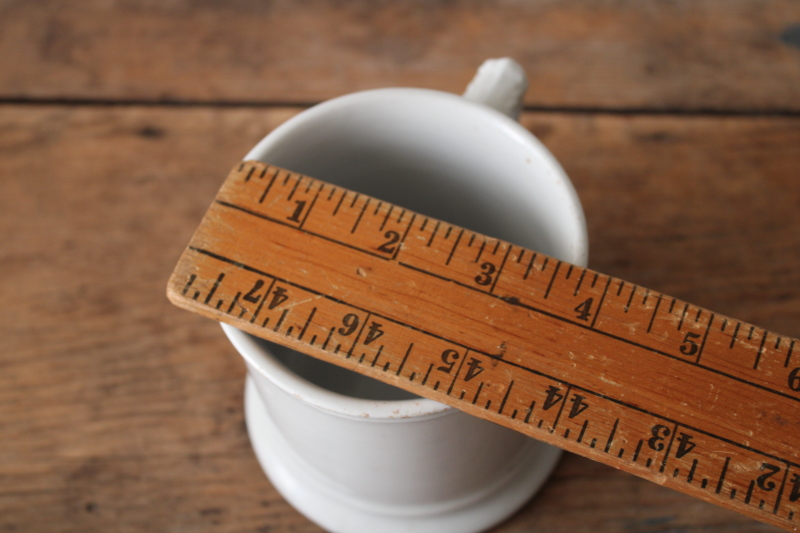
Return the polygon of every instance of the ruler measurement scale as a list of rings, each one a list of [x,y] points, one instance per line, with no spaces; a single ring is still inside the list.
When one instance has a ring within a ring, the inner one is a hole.
[[[170,279],[169,296],[178,305],[488,419],[563,448],[782,527],[800,529],[800,404],[800,361],[794,353],[796,341],[608,276],[477,234],[329,184],[250,161],[233,170]]]

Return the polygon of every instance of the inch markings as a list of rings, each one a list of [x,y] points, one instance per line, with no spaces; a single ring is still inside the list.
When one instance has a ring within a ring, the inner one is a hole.
[[[787,529],[798,528],[795,517],[800,510],[800,430],[786,422],[800,419],[800,367],[794,354],[795,340],[728,318],[646,288],[410,212],[386,203],[260,163],[246,162],[230,174],[172,275],[167,293],[177,305],[487,419],[571,451]]]

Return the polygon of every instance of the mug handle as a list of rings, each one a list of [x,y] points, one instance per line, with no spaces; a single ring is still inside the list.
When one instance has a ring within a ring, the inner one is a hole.
[[[524,95],[528,86],[528,80],[522,67],[514,59],[504,58],[486,60],[479,68],[476,74],[467,87],[463,97],[468,100],[488,106],[516,120],[521,110]]]

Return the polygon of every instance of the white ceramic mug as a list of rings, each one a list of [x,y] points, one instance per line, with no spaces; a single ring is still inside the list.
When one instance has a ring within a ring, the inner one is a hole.
[[[303,514],[329,531],[340,533],[408,532],[465,533],[481,531],[507,518],[536,492],[558,462],[559,450],[497,425],[470,416],[435,401],[419,398],[374,380],[271,344],[223,324],[223,329],[246,362],[249,371],[245,396],[247,426],[257,458],[278,491]],[[547,149],[515,120],[527,82],[518,64],[506,59],[485,62],[463,97],[435,91],[415,89],[384,89],[357,93],[330,100],[298,114],[265,137],[245,158],[267,162],[385,200],[419,212],[577,264],[586,265],[588,244],[581,205],[568,178]]]

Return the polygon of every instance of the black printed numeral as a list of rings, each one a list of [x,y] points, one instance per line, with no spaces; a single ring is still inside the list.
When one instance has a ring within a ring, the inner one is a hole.
[[[400,233],[391,230],[384,233],[384,237],[388,240],[380,246],[378,248],[379,251],[389,254],[393,254],[397,248],[396,244],[397,244],[400,239]]]
[[[493,274],[495,273],[496,269],[495,265],[489,262],[484,262],[480,267],[482,272],[477,276],[474,279],[477,284],[482,286],[486,286],[490,285],[493,281]]]

